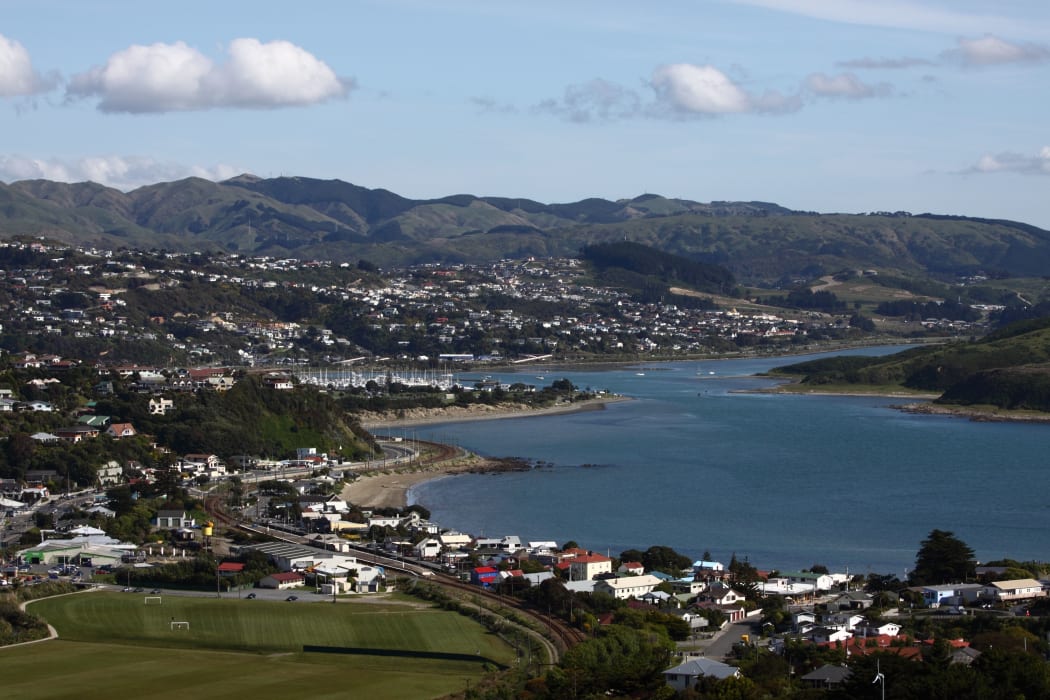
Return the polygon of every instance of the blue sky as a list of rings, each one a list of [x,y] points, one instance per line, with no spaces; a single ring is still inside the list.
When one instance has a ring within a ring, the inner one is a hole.
[[[853,212],[906,210],[1014,219],[1050,228],[1050,3],[1044,0],[707,0],[651,2],[406,0],[281,2],[134,2],[118,0],[0,0],[0,182],[32,178],[99,182],[123,189],[195,175],[219,180],[241,173],[335,178],[416,198],[465,193],[565,202],[588,197],[627,198],[648,192],[697,200],[763,200],[802,210]]]

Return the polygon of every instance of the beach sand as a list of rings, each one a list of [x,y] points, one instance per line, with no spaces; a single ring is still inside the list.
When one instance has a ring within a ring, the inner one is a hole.
[[[451,458],[431,463],[359,473],[359,477],[353,482],[344,486],[340,494],[343,499],[361,508],[406,508],[408,491],[420,483],[452,474],[500,471],[508,468],[505,461],[488,459],[459,450]],[[387,414],[359,414],[361,424],[372,433],[380,433],[385,429],[441,423],[556,415],[604,409],[606,404],[630,399],[619,396],[610,396],[542,409],[535,409],[518,405],[492,407],[488,406],[452,407],[441,409],[416,409],[404,412],[403,417],[392,417]]]

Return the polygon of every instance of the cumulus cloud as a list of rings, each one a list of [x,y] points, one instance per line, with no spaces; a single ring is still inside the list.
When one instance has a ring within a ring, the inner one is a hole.
[[[993,35],[989,34],[976,39],[958,39],[956,48],[942,53],[944,58],[971,66],[984,66],[1011,63],[1028,63],[1041,62],[1050,60],[1050,46],[1032,43],[1012,43]]]
[[[681,63],[660,66],[652,74],[650,85],[655,91],[658,105],[680,116],[693,115],[718,115],[753,112],[785,112],[797,109],[802,105],[796,96],[786,96],[774,90],[759,94],[750,93],[738,85],[727,75],[713,66]]]
[[[807,77],[803,85],[813,94],[820,97],[841,97],[849,99],[860,99],[890,95],[892,88],[886,83],[871,85],[865,83],[852,73],[843,73],[838,75],[830,76],[823,73],[813,73]]]
[[[642,108],[642,99],[635,91],[612,82],[601,79],[595,79],[586,83],[571,85],[566,88],[561,98],[545,100],[533,107],[533,111],[553,114],[578,123],[630,118],[639,114]]]
[[[73,76],[66,91],[70,98],[98,98],[100,111],[140,113],[197,110],[217,108],[271,108],[308,105],[346,96],[353,87],[351,80],[337,76],[330,67],[305,50],[287,41],[262,42],[253,38],[239,38],[230,43],[225,63],[217,63],[183,42],[171,44],[158,43],[147,46],[134,45],[112,55],[105,64]]]
[[[680,63],[660,66],[652,74],[651,83],[659,98],[672,107],[683,112],[706,114],[724,114],[746,112],[751,109],[751,100],[748,94],[731,80],[727,75],[710,65],[699,66],[691,64]]]
[[[0,97],[25,96],[47,91],[53,88],[57,82],[57,77],[53,75],[43,76],[33,67],[29,53],[22,44],[15,40],[0,35]]]
[[[8,182],[30,179],[45,179],[68,183],[89,181],[126,191],[140,186],[190,177],[198,177],[215,181],[226,180],[246,170],[228,165],[200,166],[161,162],[152,158],[131,156],[94,156],[73,160],[29,158],[17,155],[1,155],[0,160],[0,180]]]
[[[1031,175],[1050,175],[1050,146],[1045,146],[1037,154],[1027,155],[1011,152],[1005,152],[997,154],[987,154],[981,157],[979,162],[964,172],[973,173],[1013,173]]]
[[[858,69],[903,69],[920,66],[929,66],[935,64],[930,60],[916,57],[886,58],[877,59],[865,57],[863,58],[840,61],[835,64],[841,68]]]

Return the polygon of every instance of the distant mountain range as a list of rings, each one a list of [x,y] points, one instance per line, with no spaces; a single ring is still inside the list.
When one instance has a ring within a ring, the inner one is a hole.
[[[68,184],[36,179],[0,186],[0,237],[39,236],[84,246],[236,253],[352,262],[363,258],[383,266],[436,262],[481,262],[509,258],[575,255],[586,245],[627,240],[700,261],[724,265],[746,284],[762,284],[796,276],[813,277],[846,269],[873,268],[907,275],[944,277],[981,272],[1015,277],[1044,275],[1050,268],[1050,232],[1018,222],[903,212],[868,214],[823,214],[795,211],[767,202],[698,202],[647,194],[628,200],[587,199],[567,204],[545,204],[527,199],[459,195],[416,201],[383,189],[368,189],[341,181],[293,177],[265,179],[243,174],[221,183],[195,178],[146,186],[127,193],[93,183]]]

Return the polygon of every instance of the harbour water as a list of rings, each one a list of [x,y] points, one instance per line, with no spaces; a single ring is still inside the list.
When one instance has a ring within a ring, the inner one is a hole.
[[[978,559],[1050,560],[1050,475],[1046,469],[1050,425],[974,422],[957,418],[907,414],[891,408],[903,400],[889,398],[743,393],[772,383],[753,374],[805,357],[649,364],[598,370],[535,368],[493,374],[493,378],[545,386],[564,376],[581,388],[606,389],[635,399],[588,413],[435,425],[411,429],[416,437],[457,444],[483,455],[524,457],[546,463],[540,468],[523,472],[445,477],[419,486],[409,497],[431,509],[433,519],[445,526],[484,536],[518,535],[523,540],[577,541],[581,546],[615,555],[626,549],[665,545],[697,559],[705,550],[726,563],[733,554],[761,568],[797,569],[820,563],[838,571],[906,574],[924,537],[934,528],[952,531],[975,550]],[[848,354],[883,354],[900,348],[873,348]]]

